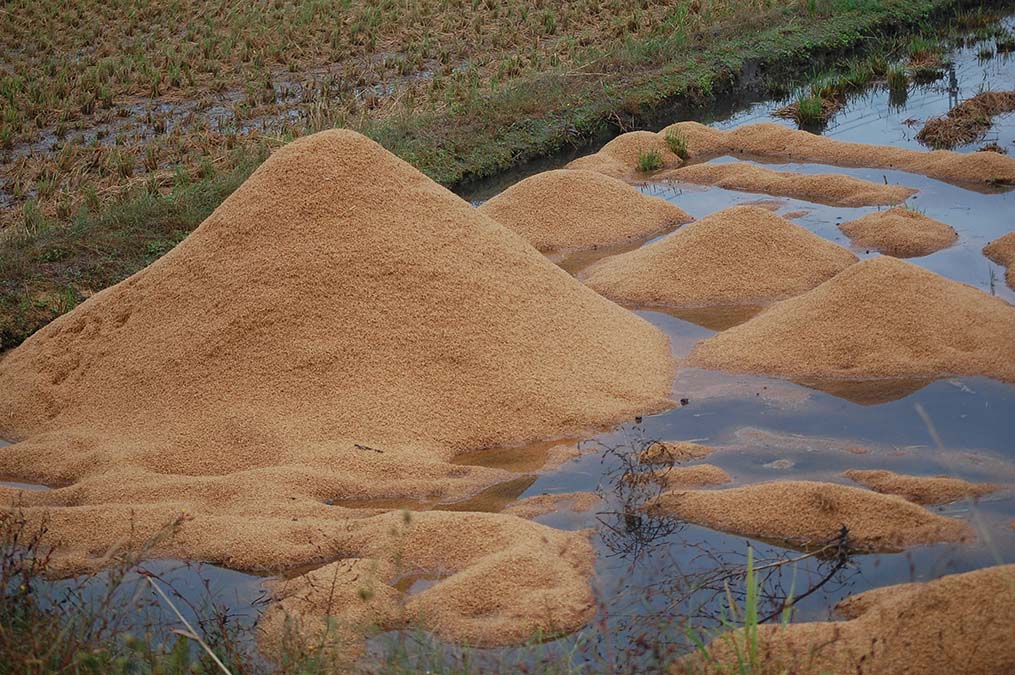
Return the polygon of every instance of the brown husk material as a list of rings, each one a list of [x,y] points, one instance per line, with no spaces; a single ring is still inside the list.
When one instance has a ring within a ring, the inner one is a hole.
[[[1015,383],[1015,310],[1002,300],[892,257],[876,257],[851,266],[832,279],[802,295],[777,303],[752,319],[699,343],[687,358],[689,366],[776,375],[796,379],[831,377],[846,379],[939,377],[945,375],[983,375]]]
[[[652,476],[653,481],[671,488],[684,487],[699,487],[719,485],[731,482],[732,478],[723,468],[710,464],[696,464],[688,466],[674,467],[654,472]]]
[[[984,247],[983,252],[985,256],[994,262],[1007,268],[1005,277],[1007,285],[1015,290],[1015,230],[989,243]]]
[[[696,307],[716,305],[761,304],[799,294],[816,286],[856,262],[856,257],[849,251],[814,234],[802,227],[758,207],[736,206],[710,215],[640,249],[604,260],[588,269],[584,280],[589,287],[617,301],[642,306]]]
[[[869,214],[858,219],[841,223],[838,228],[851,239],[856,245],[900,258],[924,256],[951,246],[958,239],[957,234],[952,227],[916,211],[902,207],[896,207],[890,209]]]
[[[695,164],[666,172],[653,178],[716,186],[726,189],[800,199],[816,203],[847,207],[897,204],[916,193],[916,189],[903,186],[872,182],[842,174],[811,174],[777,171],[746,162],[724,162]]]
[[[844,476],[877,492],[898,495],[915,503],[927,505],[943,504],[966,498],[977,498],[999,490],[998,486],[990,484],[974,483],[959,479],[945,476],[913,476],[900,474],[885,470],[851,470],[844,472]]]
[[[922,143],[931,147],[947,149],[976,142],[990,129],[993,117],[1015,111],[1015,91],[1005,91],[997,92],[989,91],[978,94],[958,104],[945,115],[928,120],[917,135],[917,139]]]
[[[601,497],[593,492],[572,492],[568,493],[556,493],[536,495],[519,500],[502,511],[503,513],[529,519],[561,510],[563,507],[567,507],[570,512],[577,513],[588,511],[601,502]]]
[[[643,153],[657,150],[663,162],[659,170],[671,169],[681,165],[684,161],[669,149],[664,136],[647,131],[632,131],[617,136],[596,153],[575,159],[566,165],[565,169],[574,169],[589,170],[617,178],[628,180],[637,180],[653,175],[637,171],[639,156]]]
[[[659,132],[660,140],[669,132],[682,134],[686,138],[690,162],[725,155],[755,157],[797,162],[809,162],[849,167],[864,167],[900,170],[970,187],[989,189],[995,185],[1015,185],[1015,159],[995,153],[958,153],[945,150],[923,151],[896,147],[845,142],[772,123],[761,123],[746,125],[727,131],[711,128],[696,122],[679,122]]]
[[[714,452],[714,448],[689,441],[655,441],[639,453],[638,459],[640,463],[650,465],[671,465],[685,461],[704,458]]]
[[[684,211],[663,199],[646,195],[624,182],[593,171],[552,170],[526,178],[480,206],[479,210],[494,220],[518,233],[543,253],[582,250],[642,240],[658,233],[669,231],[692,220]]]
[[[831,483],[787,480],[755,484],[727,489],[671,491],[662,494],[649,504],[649,509],[713,529],[742,536],[782,541],[798,547],[807,547],[829,543],[837,537],[844,526],[848,529],[848,545],[865,550],[892,551],[925,544],[969,540],[973,535],[971,528],[963,522],[938,515],[898,497]]]
[[[945,576],[927,583],[908,583],[871,590],[843,601],[837,608],[847,621],[759,625],[756,636],[757,658],[750,672],[760,675],[847,673],[859,675],[878,675],[890,673],[918,673],[922,675],[992,675],[1015,672],[1015,642],[1010,638],[1015,619],[1015,565],[1005,565]],[[749,653],[743,629],[718,636],[705,649],[708,657],[696,651],[673,665],[670,673],[729,673],[739,662],[737,655]]]
[[[168,523],[177,522],[176,535],[157,541],[148,554],[207,561],[239,569],[280,570],[319,561],[366,558],[427,570],[450,569],[447,602],[440,607],[440,591],[428,593],[433,628],[446,638],[496,642],[547,623],[546,606],[554,607],[554,629],[574,630],[592,615],[585,604],[592,552],[582,537],[500,514],[420,512],[397,541],[389,534],[402,515],[340,506],[343,501],[370,499],[454,501],[518,476],[503,470],[451,464],[461,451],[573,434],[665,406],[674,370],[665,336],[650,324],[583,287],[515,235],[362,135],[336,129],[301,139],[276,152],[178,247],[136,275],[96,295],[38,332],[0,362],[0,435],[22,441],[0,450],[0,475],[64,488],[29,493],[2,487],[0,499],[20,499],[31,522],[46,523],[64,573],[103,566],[113,545],[138,549]],[[501,612],[489,573],[521,585],[517,603]],[[479,623],[459,598],[469,587],[473,602],[485,603],[487,619]]]

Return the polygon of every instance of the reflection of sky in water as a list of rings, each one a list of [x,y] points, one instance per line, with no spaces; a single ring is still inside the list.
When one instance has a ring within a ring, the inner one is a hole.
[[[585,454],[556,471],[517,482],[521,496],[580,490],[600,491],[605,501],[591,513],[556,512],[539,518],[540,522],[563,528],[593,527],[598,551],[596,591],[608,609],[602,617],[620,645],[646,631],[659,640],[658,617],[687,616],[713,621],[726,601],[715,591],[715,570],[742,568],[748,540],[669,519],[651,518],[631,507],[651,495],[637,494],[620,479],[634,452],[653,439],[694,440],[722,448],[706,460],[727,470],[737,484],[784,477],[850,483],[839,474],[849,468],[882,468],[922,475],[946,474],[973,480],[1013,483],[1015,388],[984,378],[950,378],[896,392],[853,392],[847,399],[797,384],[755,376],[683,370],[674,384],[674,398],[687,398],[687,404],[628,425],[581,444]],[[1015,532],[1006,524],[1015,514],[1011,491],[1002,491],[982,501],[971,519],[983,536],[972,546],[943,545],[918,548],[904,553],[857,556],[799,604],[797,619],[826,618],[839,598],[870,588],[1015,560]],[[981,255],[983,244],[1015,227],[1012,193],[981,194],[913,174],[875,169],[848,169],[810,164],[766,163],[769,168],[810,173],[831,172],[911,186],[921,190],[908,204],[955,227],[960,237],[955,246],[911,262],[989,292],[991,264]],[[911,87],[905,107],[891,107],[886,89],[877,89],[852,97],[825,133],[836,139],[919,148],[915,136],[924,120],[989,86],[1003,90],[1015,82],[1015,59],[1004,56],[981,62],[974,46],[958,51],[950,76],[929,85]],[[667,198],[697,218],[730,206],[762,200],[778,202],[777,212],[820,235],[848,247],[850,243],[835,225],[877,209],[830,207],[792,199],[690,185],[660,184],[644,186],[645,192]],[[245,620],[253,619],[263,591],[259,578],[208,565],[188,566],[156,560],[145,567],[160,575],[190,620],[210,598]],[[810,559],[772,569],[765,587],[775,603],[792,589],[799,596],[830,571],[833,562]],[[713,331],[662,312],[639,312],[671,337],[674,353],[680,356]],[[759,103],[716,124],[724,129],[758,121],[776,121],[769,115],[780,103]],[[1015,114],[999,119],[986,138],[1015,151]],[[755,540],[755,555],[764,562],[800,553]],[[995,294],[1015,303],[1015,294],[1003,284],[1003,270],[996,268]],[[945,514],[969,516],[969,505],[962,503],[931,508]],[[582,637],[571,636],[546,647],[550,653],[568,648]],[[503,180],[476,192],[484,199],[510,184]],[[582,643],[584,652],[601,653],[603,645],[594,639]],[[150,601],[152,593],[136,578],[131,585]],[[708,586],[692,594],[687,584],[696,581]],[[772,468],[772,460],[787,460],[788,468]],[[38,490],[41,486],[2,482],[15,487]],[[148,615],[139,609],[136,617],[139,627]],[[847,451],[862,446],[864,455]],[[56,592],[73,582],[59,582]]]

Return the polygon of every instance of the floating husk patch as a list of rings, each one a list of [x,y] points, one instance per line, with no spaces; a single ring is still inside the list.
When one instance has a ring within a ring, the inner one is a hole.
[[[991,126],[993,117],[1015,111],[1015,91],[989,91],[978,94],[958,104],[945,115],[928,120],[917,135],[917,139],[923,144],[936,148],[952,148],[956,146],[969,144],[981,139]]]
[[[838,228],[857,245],[869,249],[876,250],[884,254],[902,258],[924,256],[951,246],[957,239],[957,234],[952,227],[916,211],[901,207],[895,207],[890,209],[869,214],[858,219],[841,223]]]
[[[1006,282],[1009,287],[1015,290],[1015,230],[989,243],[983,250],[984,255],[994,262],[1007,268],[1006,273]]]
[[[1011,638],[1011,628],[1015,619],[1015,565],[1006,565],[946,576],[927,583],[910,583],[870,590],[841,602],[837,609],[848,621],[760,625],[751,640],[758,647],[751,672],[760,675],[846,673],[873,675],[884,673],[917,673],[929,675],[990,675],[1015,672],[1015,642]],[[721,634],[706,647],[707,656],[695,652],[672,666],[671,673],[727,673],[736,668],[739,654],[749,653],[743,630]]]
[[[938,377],[945,375],[983,375],[1010,382],[1015,381],[1015,309],[1000,299],[892,257],[876,257],[851,266],[832,279],[802,295],[777,303],[758,316],[698,344],[687,359],[690,366],[776,375],[794,379],[836,377],[845,379]]]
[[[811,174],[777,171],[745,162],[695,164],[666,172],[653,178],[716,186],[726,189],[788,197],[835,206],[854,207],[897,204],[916,193],[916,189],[903,186],[872,182],[842,174]]]
[[[554,170],[538,174],[525,179],[481,205],[479,209],[489,217],[519,234],[542,252],[575,251],[642,240],[654,234],[671,230],[692,219],[685,212],[663,199],[646,195],[624,182],[593,171]]]
[[[679,134],[685,138],[690,161],[726,155],[766,158],[797,162],[807,162],[849,167],[863,167],[900,170],[984,190],[1001,185],[1015,185],[1015,159],[998,153],[958,153],[945,150],[925,151],[889,146],[864,144],[840,141],[773,123],[762,123],[746,125],[727,131],[711,128],[696,122],[679,122],[659,132],[660,140],[668,134]]]
[[[505,509],[503,513],[529,519],[557,511],[564,507],[574,513],[578,513],[588,511],[601,502],[601,496],[591,492],[571,492],[569,493],[556,493],[536,495],[519,500]]]
[[[654,481],[670,487],[695,487],[725,484],[732,480],[731,476],[723,469],[711,464],[697,464],[692,466],[673,467],[655,472]]]
[[[689,441],[656,441],[640,452],[638,458],[640,463],[650,465],[671,465],[684,461],[703,458],[714,452],[714,448]]]
[[[944,476],[913,476],[900,474],[885,470],[850,470],[842,474],[852,480],[880,493],[895,494],[915,503],[927,505],[943,504],[966,498],[977,498],[998,490],[998,486],[989,484],[973,483],[960,479]]]
[[[659,163],[656,171],[674,168],[682,164],[683,160],[669,149],[662,135],[647,131],[633,131],[621,135],[613,139],[596,153],[575,159],[566,165],[566,169],[590,170],[617,178],[635,180],[648,177],[653,172],[642,172],[638,170],[640,158],[647,153],[658,153]]]
[[[140,273],[93,296],[28,339],[0,362],[0,435],[21,441],[0,450],[0,475],[61,488],[30,494],[3,487],[0,499],[20,499],[31,522],[47,521],[50,542],[60,545],[58,562],[66,573],[101,565],[113,544],[135,548],[175,520],[176,532],[153,547],[150,554],[220,563],[233,568],[275,570],[341,558],[371,558],[421,569],[454,569],[444,589],[483,588],[485,574],[503,572],[499,550],[518,550],[512,574],[530,599],[588,592],[584,536],[556,531],[517,518],[490,514],[420,512],[398,546],[386,534],[400,515],[340,506],[345,500],[404,499],[449,503],[518,476],[503,470],[450,463],[462,451],[578,432],[666,406],[673,369],[665,336],[650,324],[583,287],[524,241],[365,137],[346,131],[328,131],[301,139],[276,152],[185,241]],[[447,639],[497,640],[507,622],[523,632],[546,621],[544,602],[513,606],[504,615],[491,605],[484,624],[450,598],[433,624]],[[559,554],[567,546],[580,561]],[[478,541],[494,547],[484,556]],[[479,635],[485,624],[497,635]]]
[[[605,260],[588,269],[584,281],[589,287],[617,301],[642,306],[697,307],[715,305],[758,304],[788,297],[809,290],[856,262],[856,257],[848,251],[762,208],[738,206],[710,215],[640,249]]]
[[[935,514],[902,498],[838,484],[806,481],[776,481],[726,489],[673,491],[664,493],[649,504],[649,509],[717,530],[743,536],[783,541],[798,547],[809,547],[834,541],[843,526],[847,528],[849,545],[863,550],[892,551],[930,543],[961,541],[973,538],[972,530],[963,522]]]

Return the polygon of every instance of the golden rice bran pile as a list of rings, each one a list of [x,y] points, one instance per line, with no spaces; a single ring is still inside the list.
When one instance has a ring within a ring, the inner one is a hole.
[[[984,255],[994,262],[1007,268],[1006,273],[1006,282],[1009,287],[1015,290],[1015,230],[987,244],[983,250]]]
[[[893,551],[924,544],[969,540],[974,536],[971,528],[963,522],[935,514],[900,497],[832,483],[786,480],[715,490],[673,490],[662,494],[649,504],[649,509],[713,529],[742,536],[781,540],[799,547],[808,547],[831,542],[838,536],[842,527],[847,527],[849,545],[864,550]]]
[[[814,234],[805,229],[762,208],[737,206],[713,214],[682,228],[673,234],[634,251],[609,258],[589,268],[583,279],[591,289],[619,302],[640,306],[695,307],[722,305],[760,304],[792,296],[813,288],[856,262],[856,257],[849,251]]]
[[[656,481],[661,483],[671,488],[680,487],[693,487],[719,485],[731,482],[732,478],[723,468],[710,464],[697,464],[689,466],[673,467],[656,472]]]
[[[638,459],[640,463],[650,465],[671,465],[688,460],[704,458],[714,452],[714,448],[689,441],[655,441],[639,453]]]
[[[883,211],[878,211],[854,220],[840,223],[838,228],[858,246],[878,251],[886,255],[903,258],[924,256],[951,246],[958,238],[956,231],[949,225],[931,218],[919,212],[902,207],[896,207]]]
[[[796,379],[817,378],[927,378],[948,375],[982,375],[1015,383],[1015,309],[1000,299],[892,257],[877,257],[855,264],[823,284],[799,296],[777,303],[752,319],[699,343],[688,357],[689,365],[706,368],[768,374]]]
[[[944,577],[925,583],[908,583],[871,590],[844,600],[836,609],[847,618],[843,621],[760,625],[756,631],[757,656],[750,672],[760,675],[847,673],[859,675],[879,675],[883,673],[919,673],[923,675],[992,675],[1015,672],[1015,642],[1010,638],[1015,619],[1015,565],[1002,565]],[[669,671],[675,675],[681,673],[728,673],[738,665],[737,653],[748,653],[743,629],[719,635],[705,648],[708,656],[695,652],[674,664]]]
[[[944,504],[966,498],[977,498],[996,491],[1000,488],[994,484],[973,483],[960,479],[944,476],[913,476],[900,474],[885,470],[849,470],[842,474],[850,479],[880,493],[894,494],[916,503],[926,505]]]
[[[452,502],[518,476],[502,469],[452,464],[460,452],[585,431],[666,406],[673,370],[666,337],[654,327],[579,284],[518,237],[365,137],[338,129],[303,138],[277,151],[184,242],[144,270],[93,297],[41,330],[0,362],[0,435],[17,442],[0,450],[0,475],[57,488],[31,493],[0,487],[4,501],[20,500],[32,523],[47,522],[49,543],[60,545],[56,562],[66,574],[103,565],[110,547],[127,547],[159,556],[202,560],[240,569],[277,571],[310,563],[369,558],[422,571],[449,570],[444,605],[438,591],[427,595],[434,628],[449,640],[496,641],[513,624],[515,636],[534,626],[572,631],[591,616],[584,603],[592,553],[580,533],[559,532],[509,515],[419,512],[397,540],[389,535],[401,514],[342,506],[360,500]],[[484,622],[477,622],[459,596],[489,594],[487,574],[506,571],[530,604],[501,607],[488,595]],[[175,532],[149,546],[145,543],[175,521]]]
[[[571,252],[638,241],[659,233],[669,231],[692,220],[684,211],[663,199],[645,195],[627,183],[592,171],[552,170],[526,178],[480,206],[479,211],[519,234],[543,253]]]
[[[773,170],[745,162],[694,164],[662,173],[653,178],[716,186],[726,189],[799,199],[827,205],[848,207],[899,204],[918,191],[905,186],[871,182],[843,174],[808,174]]]
[[[638,171],[639,159],[647,153],[657,153],[660,161],[657,171],[667,170],[680,166],[684,161],[671,151],[662,135],[646,131],[634,131],[620,135],[609,142],[596,153],[575,159],[565,166],[566,169],[590,170],[610,176],[627,180],[639,180],[649,177],[652,172],[646,173]]]

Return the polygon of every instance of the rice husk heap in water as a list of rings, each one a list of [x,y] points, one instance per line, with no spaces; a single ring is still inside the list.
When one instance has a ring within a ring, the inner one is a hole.
[[[895,258],[878,257],[855,264],[819,286],[799,296],[778,303],[748,321],[699,343],[688,357],[688,363],[698,367],[776,375],[791,378],[929,378],[947,375],[983,375],[1015,383],[1015,309],[1000,299]]]
[[[814,234],[795,224],[759,207],[737,206],[718,212],[686,226],[673,234],[634,251],[606,259],[587,270],[584,280],[591,288],[617,301],[644,306],[692,307],[764,303],[802,293],[825,281],[857,261],[851,252]]]
[[[1015,565],[1002,565],[944,577],[925,583],[908,583],[874,589],[844,600],[836,608],[846,621],[793,623],[782,625],[776,622],[758,626],[751,640],[758,647],[752,662],[760,665],[750,671],[759,675],[790,673],[800,675],[839,674],[874,675],[901,673],[928,675],[995,675],[1015,672],[1015,642],[1010,638],[1015,615]],[[749,648],[743,629],[718,636],[701,652],[694,653],[675,663],[669,671],[674,673],[732,673]]]
[[[555,630],[574,630],[590,617],[588,580],[592,551],[584,536],[494,514],[420,512],[403,528],[400,514],[342,507],[344,499],[455,500],[517,476],[504,470],[448,463],[462,451],[578,432],[665,407],[674,370],[665,336],[648,323],[580,285],[525,242],[375,143],[351,131],[330,131],[303,138],[276,152],[185,241],[153,264],[52,322],[0,361],[0,435],[19,442],[0,450],[0,475],[64,488],[28,493],[0,487],[4,500],[20,499],[31,522],[48,519],[49,539],[60,545],[58,562],[67,573],[100,565],[113,544],[135,548],[173,521],[177,532],[154,545],[151,555],[198,559],[243,569],[275,570],[339,557],[401,563],[415,570],[439,569],[451,574],[427,594],[429,625],[446,639],[497,642],[465,613],[488,613],[492,630],[507,622],[527,628],[543,625],[545,604],[553,604]],[[483,588],[486,571],[526,584],[525,591],[504,602]],[[458,598],[468,588],[471,607]]]
[[[1015,230],[991,242],[983,248],[983,252],[985,256],[994,262],[1007,268],[1005,277],[1007,285],[1015,290]]]
[[[591,171],[554,170],[534,175],[521,181],[480,206],[480,211],[522,236],[541,252],[575,251],[642,240],[654,234],[670,230],[691,220],[690,216],[676,206],[663,199],[646,195],[625,182]]]
[[[901,207],[896,207],[884,211],[880,211],[840,224],[839,229],[857,245],[889,255],[902,258],[924,256],[951,246],[958,239],[957,234],[952,227],[916,211]]]

